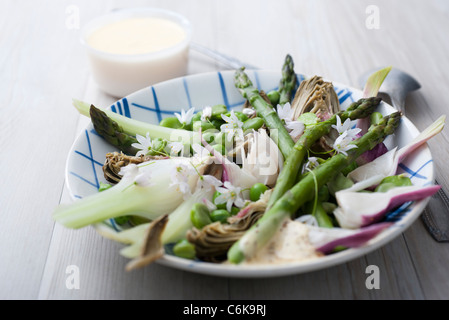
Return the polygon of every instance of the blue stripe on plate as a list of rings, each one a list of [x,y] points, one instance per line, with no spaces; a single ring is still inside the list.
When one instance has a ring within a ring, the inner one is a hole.
[[[153,97],[155,107],[156,115],[157,113],[158,122],[161,122],[162,120],[162,116],[158,100],[156,92],[153,86],[152,88],[151,86]]]
[[[343,96],[340,98],[339,99],[340,104],[343,104],[346,100],[352,96],[352,92],[348,91],[350,92],[348,92]]]
[[[228,106],[228,109],[231,110],[231,109],[243,106],[245,102],[245,100],[242,101]]]
[[[81,176],[76,173],[71,171],[72,172],[68,172],[72,175],[76,177],[90,185],[96,188],[97,188],[97,185],[96,184]]]
[[[433,161],[434,160],[430,160],[425,163],[416,171],[414,171],[406,166],[405,164],[401,163],[399,165],[400,168],[406,172],[410,174],[410,179],[414,178],[415,177],[420,179],[427,180],[428,178],[424,176],[419,174],[420,171]]]
[[[224,82],[223,77],[221,73],[222,72],[218,72],[219,81],[221,89],[223,99],[224,103],[225,106],[229,109],[231,107],[229,103],[227,94]]]
[[[120,101],[117,101],[117,104],[120,115],[123,115],[122,105],[121,105]]]
[[[385,221],[390,222],[394,222],[398,221],[404,217],[411,209],[408,207],[414,202],[410,201],[408,202],[407,202],[402,205],[395,210],[391,212],[389,212],[386,216]]]
[[[98,161],[97,161],[94,159],[93,159],[87,155],[79,151],[76,151],[75,149],[75,153],[87,159],[100,166],[103,166],[103,164]]]
[[[183,79],[183,84],[187,98],[189,109],[192,108],[192,104],[189,90],[187,81],[185,77]]]
[[[99,183],[96,172],[95,165],[94,160],[93,162],[93,157],[92,148],[88,131],[86,130],[85,129],[86,138],[88,145],[89,149],[90,159],[92,159],[91,162],[93,173],[96,184],[96,187],[99,188]]]
[[[90,132],[92,134],[97,136],[101,138],[104,138],[99,134],[98,133],[95,129],[91,129]]]
[[[131,115],[129,106],[127,98],[125,98],[121,101],[123,101],[124,113],[124,114],[127,118],[131,118]]]
[[[111,224],[113,228],[116,232],[120,232],[120,231],[117,227],[114,219],[109,219],[109,221]]]
[[[132,106],[153,112],[158,112],[158,110],[153,108],[147,107],[139,104],[133,103],[132,102]],[[162,114],[166,114],[173,115],[177,112],[179,113],[182,111],[173,111],[163,110],[159,110],[159,113]]]
[[[111,111],[115,113],[117,113],[117,111],[115,105],[115,104],[111,106]]]

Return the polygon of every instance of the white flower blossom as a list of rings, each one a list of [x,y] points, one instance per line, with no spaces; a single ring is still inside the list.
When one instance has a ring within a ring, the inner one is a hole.
[[[170,187],[175,185],[184,196],[184,199],[187,199],[192,193],[192,191],[188,180],[191,175],[194,174],[192,167],[181,163],[177,166],[176,166],[171,175],[171,182]]]
[[[219,180],[213,176],[209,175],[200,175],[197,185],[197,189],[204,189],[205,191],[209,191],[213,188],[215,189],[218,187],[222,186],[223,183]]]
[[[201,117],[201,121],[206,121],[210,119],[212,115],[212,108],[209,106],[207,106],[203,109]]]
[[[316,157],[309,157],[307,162],[304,164],[302,172],[303,174],[307,171],[312,170],[318,167],[319,165],[318,158]]]
[[[184,144],[181,142],[170,142],[167,146],[169,149],[170,155],[176,155],[180,153],[178,152],[184,152]]]
[[[205,148],[201,146],[202,145],[196,143],[196,144],[191,145],[194,152],[194,157],[197,158],[203,158],[208,157],[210,156],[210,152]]]
[[[279,103],[277,106],[277,113],[280,119],[285,121],[286,123],[292,121],[293,121],[294,110],[291,107],[290,103],[287,103],[282,106]]]
[[[295,142],[299,139],[300,136],[304,133],[305,127],[304,123],[297,121],[288,121],[290,122],[286,122],[286,126],[285,127],[290,130],[289,134]]]
[[[222,125],[221,126],[220,128],[222,132],[227,133],[227,138],[230,142],[235,135],[239,137],[242,141],[244,140],[244,136],[242,127],[244,123],[240,121],[232,110],[231,113],[230,117],[229,117],[225,115],[221,115],[223,120],[227,123]]]
[[[355,145],[349,143],[354,140],[353,139],[352,137],[348,136],[348,131],[346,131],[340,135],[335,141],[333,145],[334,150],[338,153],[341,153],[347,156],[347,151],[358,147]]]
[[[215,198],[215,204],[217,205],[221,204],[226,203],[226,208],[229,212],[232,210],[232,206],[234,205],[240,208],[244,206],[245,202],[241,194],[241,188],[239,187],[235,187],[228,181],[227,180],[224,184],[224,188],[222,187],[217,187],[216,189],[220,194],[219,196]]]
[[[254,109],[248,108],[244,108],[242,111],[242,113],[246,115],[247,117],[251,117],[251,116],[255,115],[256,111]]]
[[[143,187],[147,187],[152,185],[151,182],[151,173],[150,171],[146,171],[142,173],[140,173],[140,171],[139,167],[135,164],[130,164],[126,166],[121,168],[119,175],[123,175],[123,178],[128,179],[133,181],[132,183],[138,186]]]
[[[153,142],[149,135],[147,132],[146,137],[144,137],[138,134],[136,134],[136,138],[138,142],[139,143],[133,143],[131,146],[139,150],[136,155],[137,156],[146,155],[153,147]]]
[[[181,110],[181,114],[177,113],[175,113],[175,115],[178,119],[181,124],[185,125],[189,125],[192,121],[192,119],[194,115],[195,110],[194,108],[190,108],[186,113],[185,110]]]
[[[348,137],[354,139],[358,136],[356,135],[361,132],[361,128],[357,128],[351,129],[352,122],[349,118],[345,120],[345,121],[342,125],[341,119],[337,114],[337,121],[336,125],[332,125],[333,128],[338,131],[339,134],[341,135],[346,132]]]

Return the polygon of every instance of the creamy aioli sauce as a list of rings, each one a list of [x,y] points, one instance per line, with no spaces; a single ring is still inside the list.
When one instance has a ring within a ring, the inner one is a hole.
[[[252,258],[245,260],[244,264],[278,264],[290,262],[296,262],[315,259],[320,257],[323,255],[316,251],[309,241],[308,229],[307,226],[302,223],[288,219],[283,222],[280,229],[270,242],[263,248],[256,253]]]
[[[155,18],[129,18],[108,24],[96,30],[88,37],[87,42],[90,46],[97,50],[113,54],[132,55],[151,53],[163,50],[173,46],[183,41],[186,37],[186,33],[181,26],[167,19]]]

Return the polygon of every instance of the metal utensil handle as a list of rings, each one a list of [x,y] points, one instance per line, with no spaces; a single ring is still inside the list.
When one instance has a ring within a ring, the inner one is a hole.
[[[431,198],[428,204],[423,213],[422,218],[425,226],[434,239],[438,242],[449,242],[449,199],[447,195],[442,188]],[[436,179],[435,184],[439,184]]]
[[[242,67],[244,67],[248,69],[258,69],[258,68],[252,65],[242,62],[241,61],[237,59],[211,49],[197,43],[192,42],[190,45],[190,48],[207,56],[228,67],[232,69],[238,69]]]

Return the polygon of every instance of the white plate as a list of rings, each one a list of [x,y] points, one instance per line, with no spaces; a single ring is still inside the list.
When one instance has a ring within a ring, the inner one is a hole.
[[[234,71],[225,71],[188,76],[168,81],[143,89],[120,100],[110,107],[113,111],[131,118],[157,124],[164,117],[171,116],[182,109],[193,107],[199,110],[208,105],[224,104],[231,109],[238,110],[242,108],[244,100],[234,86]],[[385,230],[361,248],[350,249],[307,262],[262,266],[249,266],[216,264],[186,260],[168,254],[158,260],[160,264],[192,272],[219,276],[238,277],[270,277],[296,274],[325,268],[352,260],[376,249],[392,240],[406,230],[419,216],[425,207],[429,199],[415,202],[389,215],[388,219],[395,222],[393,226]],[[75,200],[97,192],[100,181],[106,182],[103,176],[102,167],[107,152],[117,151],[98,136],[90,123],[76,140],[68,156],[66,171],[66,179],[71,196]],[[427,146],[423,146],[407,158],[400,166],[400,171],[409,175],[414,185],[423,186],[433,184],[434,174],[432,156]],[[281,75],[279,71],[259,70],[247,72],[255,85],[266,92],[277,88]],[[409,120],[404,117],[394,136],[389,137],[388,146],[403,146],[420,133]],[[334,86],[343,109],[362,97],[362,91],[334,82]],[[395,109],[383,102],[377,109],[384,114],[392,113]],[[298,81],[304,80],[304,76],[298,74]]]

